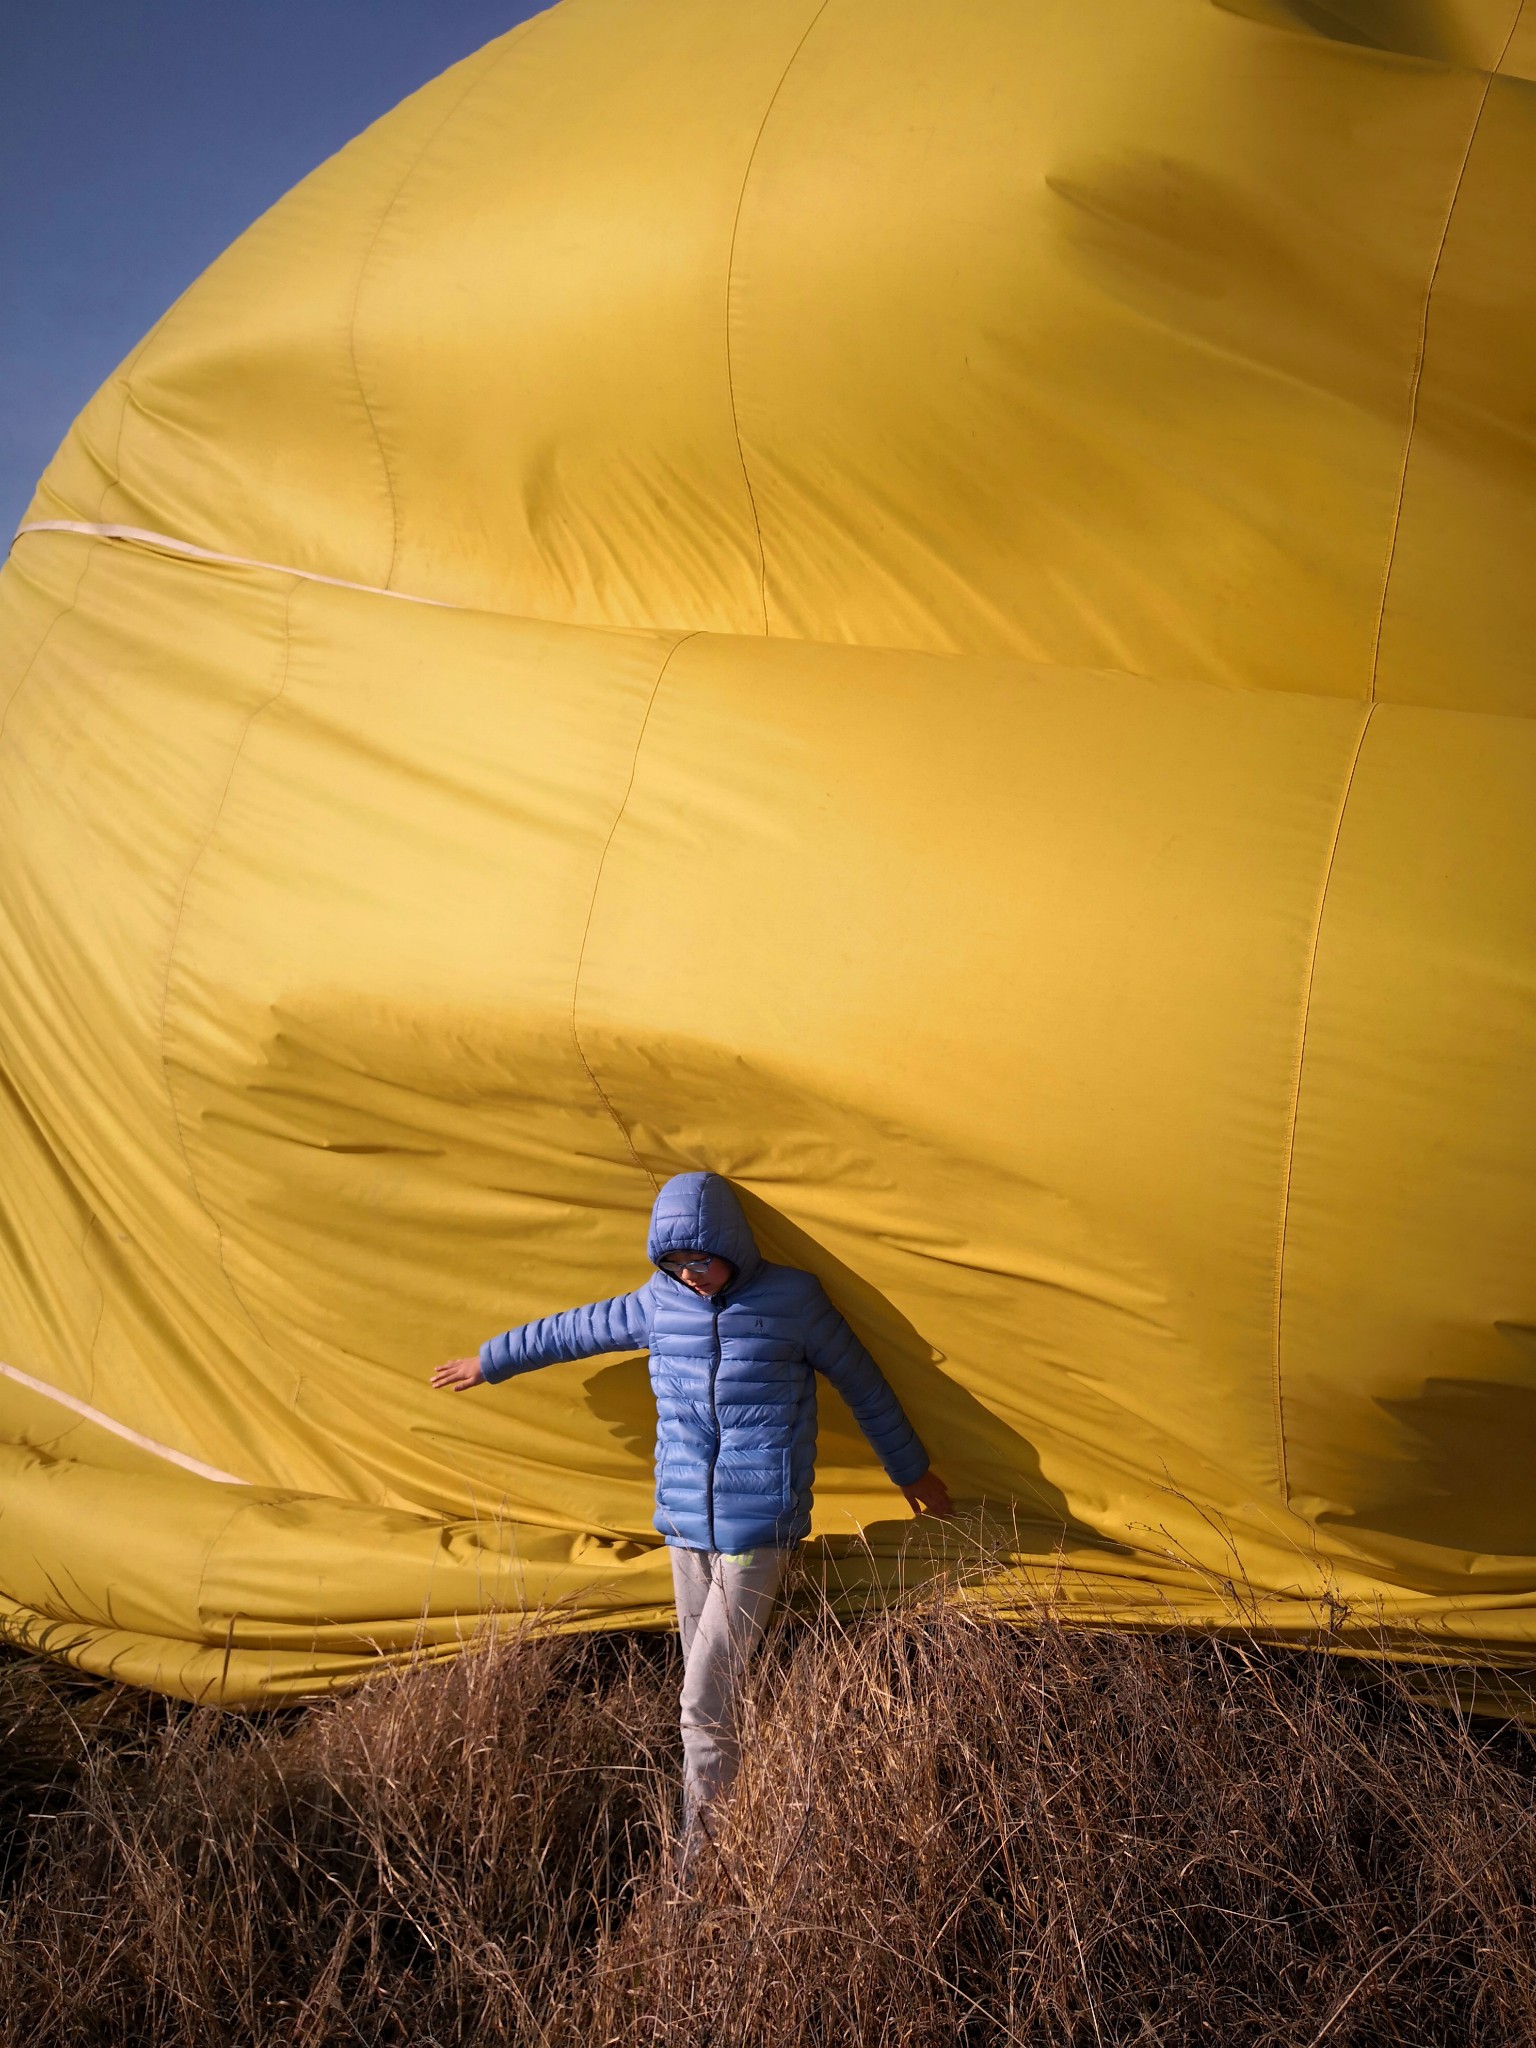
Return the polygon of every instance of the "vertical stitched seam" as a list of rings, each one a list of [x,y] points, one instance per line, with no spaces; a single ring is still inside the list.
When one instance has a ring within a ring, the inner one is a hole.
[[[130,355],[123,369],[123,401],[118,415],[114,437],[110,480],[104,482],[97,502],[96,521],[101,521],[108,499],[121,486],[123,437],[127,417],[131,407],[137,404],[133,392],[133,377],[141,361],[168,321],[172,313],[187,294],[183,291],[153,325]]]
[[[289,677],[292,650],[291,607],[297,584],[289,584],[282,615],[283,646],[277,686],[250,711],[240,731],[214,816],[196,849],[181,888],[167,954],[160,1009],[159,1030],[161,1067],[169,1106],[193,1198],[214,1231],[219,1267],[232,1298],[261,1342],[270,1344],[228,1271],[224,1231],[204,1199],[188,1149],[186,1133],[171,1076],[166,1040],[171,989],[179,940],[191,885],[217,833],[247,740],[256,723],[283,696]]]
[[[1380,596],[1373,634],[1367,701],[1375,703],[1379,664],[1387,606],[1406,491],[1406,485],[1417,418],[1434,292],[1456,209],[1484,111],[1496,77],[1511,44],[1524,7],[1524,0],[1519,0],[1505,42],[1493,67],[1488,71],[1457,174],[1426,287],[1409,392],[1407,423],[1391,515]]]
[[[347,322],[347,345],[354,381],[369,425],[384,478],[390,508],[391,544],[384,588],[392,582],[399,541],[398,502],[394,479],[375,412],[366,389],[357,356],[356,330],[358,313],[368,272],[380,239],[408,186],[447,127],[457,117],[473,93],[495,73],[523,38],[514,31],[507,45],[491,64],[476,72],[422,142],[383,209],[365,249],[359,269]]]
[[[649,722],[663,681],[678,650],[698,634],[683,634],[667,651],[652,686],[639,727],[625,789],[602,848],[597,865],[579,947],[573,982],[570,1014],[572,1038],[579,1059],[596,1094],[624,1140],[637,1167],[647,1176],[656,1192],[660,1192],[660,1182],[641,1157],[626,1124],[598,1078],[582,1044],[579,1028],[579,996],[587,946],[609,853],[626,811],[636,778],[638,762]]]
[[[0,739],[3,739],[11,712],[58,627],[74,612],[79,601],[84,584],[99,550],[95,546],[89,550],[69,600],[54,613],[38,642],[22,673],[0,712]]]
[[[81,1245],[82,1266],[95,1283],[98,1296],[98,1306],[87,1354],[87,1400],[91,1400],[95,1392],[96,1353],[105,1317],[107,1298],[104,1281],[99,1274],[92,1272],[89,1251],[92,1235],[101,1235],[98,1216],[91,1210]]]
[[[207,1582],[216,1559],[236,1520],[245,1514],[250,1504],[242,1500],[234,1505],[203,1553],[192,1606],[201,1621]],[[220,1683],[219,1705],[227,1704],[227,1685],[230,1656],[233,1646],[234,1622],[242,1617],[232,1612],[227,1623],[224,1661]],[[197,1647],[212,1647],[204,1625],[203,1642]]]
[[[736,448],[751,512],[759,560],[759,585],[764,638],[769,632],[766,586],[766,559],[757,502],[744,450],[736,396],[735,373],[731,339],[731,318],[737,241],[746,194],[766,126],[790,72],[810,34],[829,1],[822,0],[792,50],[762,116],[747,161],[733,219],[727,264],[725,300],[725,347],[728,393]]]
[[[1367,706],[1357,736],[1334,821],[1304,973],[1295,1064],[1286,1129],[1284,1166],[1278,1222],[1273,1315],[1272,1384],[1278,1480],[1285,1505],[1290,1507],[1290,1487],[1285,1436],[1285,1419],[1282,1365],[1283,1295],[1291,1190],[1312,993],[1329,888],[1352,789],[1366,737],[1376,706]]]

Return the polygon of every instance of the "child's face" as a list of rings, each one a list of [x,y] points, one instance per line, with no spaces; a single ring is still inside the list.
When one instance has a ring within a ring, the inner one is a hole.
[[[668,1255],[660,1261],[664,1270],[697,1293],[707,1298],[716,1294],[727,1285],[732,1270],[728,1262],[714,1255],[684,1252]]]

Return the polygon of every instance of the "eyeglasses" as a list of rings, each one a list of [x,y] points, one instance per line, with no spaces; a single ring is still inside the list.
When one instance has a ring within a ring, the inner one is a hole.
[[[672,1276],[681,1278],[684,1274],[703,1275],[713,1262],[714,1255],[697,1255],[693,1256],[667,1255],[657,1261],[661,1268]]]

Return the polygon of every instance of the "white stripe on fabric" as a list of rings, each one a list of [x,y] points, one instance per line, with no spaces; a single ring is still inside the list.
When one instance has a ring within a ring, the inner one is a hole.
[[[249,567],[333,587],[446,609],[469,609],[439,600],[433,600],[402,591],[358,583],[286,565],[215,552],[161,533],[125,525],[88,523],[69,521],[37,521],[24,524],[17,529],[12,542],[28,534],[51,532],[69,533],[137,545],[220,566]]]
[[[205,1479],[224,1484],[243,1485],[251,1483],[166,1446],[109,1416],[87,1403],[1,1360],[0,1373],[48,1399],[57,1403],[107,1431],[166,1461]]]

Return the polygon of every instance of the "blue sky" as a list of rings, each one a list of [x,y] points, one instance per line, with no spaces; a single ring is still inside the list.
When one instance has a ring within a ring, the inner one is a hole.
[[[161,312],[240,231],[306,173],[417,86],[540,7],[522,0],[32,0],[0,0],[0,551],[72,417]]]

